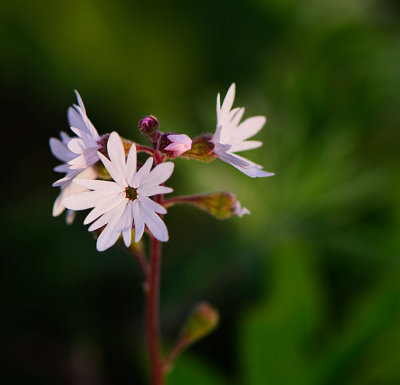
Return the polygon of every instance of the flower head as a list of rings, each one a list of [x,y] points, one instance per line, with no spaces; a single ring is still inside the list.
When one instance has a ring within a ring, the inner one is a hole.
[[[126,247],[131,245],[131,233],[133,222],[135,229],[135,243],[141,239],[146,225],[155,238],[161,241],[168,241],[168,230],[158,214],[166,214],[166,209],[148,197],[172,192],[172,188],[160,186],[171,176],[174,166],[171,162],[159,164],[151,171],[154,158],[148,158],[142,167],[137,172],[137,161],[136,146],[132,145],[125,160],[125,153],[121,139],[117,133],[113,132],[108,139],[107,148],[109,159],[98,151],[98,156],[114,181],[75,179],[75,183],[92,191],[84,192],[68,196],[63,202],[66,207],[73,210],[93,209],[84,220],[84,224],[92,223],[88,231],[93,231],[105,226],[97,240],[97,250],[102,251],[112,246],[117,240],[121,233]]]
[[[67,145],[69,152],[69,158],[63,166],[62,164],[62,170],[66,173],[65,177],[55,182],[52,186],[65,186],[80,173],[89,167],[95,164],[99,159],[97,152],[102,146],[101,141],[102,139],[93,125],[87,116],[85,108],[79,93],[75,91],[78,101],[78,105],[74,105],[68,109],[68,118],[71,130],[78,136],[70,139],[65,144]],[[61,170],[61,165],[58,169]]]
[[[160,139],[160,151],[164,154],[169,158],[176,158],[188,151],[192,148],[192,140],[188,135],[184,134],[163,134]]]
[[[58,166],[53,169],[57,172],[70,172],[70,174],[74,174],[73,178],[68,179],[61,187],[61,191],[54,203],[52,212],[53,216],[58,216],[63,212],[65,208],[62,202],[67,196],[78,192],[87,191],[87,189],[72,182],[74,178],[95,179],[98,176],[96,171],[92,166],[82,171],[80,170],[75,170],[71,172],[68,167],[67,162],[75,157],[75,154],[70,151],[67,145],[71,138],[66,133],[62,132],[60,134],[61,140],[52,137],[49,142],[51,151],[56,158],[65,163]],[[68,224],[72,224],[75,214],[74,210],[68,210],[66,219]]]
[[[220,103],[220,93],[217,97],[217,126],[216,131],[211,140],[214,145],[214,153],[223,161],[230,164],[245,174],[251,177],[265,177],[274,175],[274,173],[267,172],[262,170],[262,166],[248,160],[236,154],[236,152],[257,148],[261,146],[262,142],[258,141],[246,140],[261,130],[266,121],[265,116],[255,116],[247,119],[240,123],[240,121],[244,113],[244,108],[232,108],[235,95],[235,85],[233,82],[227,93],[222,105]]]

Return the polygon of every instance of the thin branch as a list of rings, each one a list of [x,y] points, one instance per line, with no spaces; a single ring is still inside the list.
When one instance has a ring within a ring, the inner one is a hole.
[[[176,359],[183,351],[189,344],[189,341],[186,339],[181,337],[171,349],[166,358],[164,361],[163,369],[164,373],[167,373],[170,369],[173,363]]]
[[[144,145],[135,144],[136,146],[136,151],[139,152],[145,152],[151,155],[154,155],[154,152],[152,148]]]

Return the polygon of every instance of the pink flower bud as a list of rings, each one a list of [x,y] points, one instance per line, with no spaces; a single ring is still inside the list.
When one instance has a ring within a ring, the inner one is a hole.
[[[142,134],[148,135],[149,137],[153,137],[157,132],[160,126],[159,122],[155,116],[151,115],[150,115],[140,120],[139,124],[139,128]]]
[[[159,146],[160,151],[164,154],[169,158],[175,158],[188,151],[192,148],[192,141],[190,137],[184,134],[164,134],[161,138]]]

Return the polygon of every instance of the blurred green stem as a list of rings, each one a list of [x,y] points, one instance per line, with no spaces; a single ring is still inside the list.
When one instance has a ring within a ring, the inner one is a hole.
[[[176,344],[172,347],[170,351],[164,361],[163,368],[164,373],[168,373],[172,365],[176,359],[190,343],[190,342],[187,338],[181,337],[180,337]]]

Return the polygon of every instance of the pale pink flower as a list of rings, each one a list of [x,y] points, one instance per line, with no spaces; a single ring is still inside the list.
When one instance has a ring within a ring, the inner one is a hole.
[[[79,93],[75,91],[78,101],[78,105],[74,105],[68,109],[68,118],[71,130],[77,135],[77,137],[69,138],[67,145],[71,155],[64,165],[60,166],[59,169],[66,173],[65,177],[57,181],[53,185],[54,187],[66,185],[80,173],[89,167],[95,164],[99,159],[97,152],[102,147],[101,143],[102,137],[100,137],[97,131],[87,116],[85,108]]]
[[[97,250],[102,251],[112,246],[122,234],[125,245],[129,247],[131,243],[131,231],[134,222],[135,234],[135,242],[139,241],[144,233],[145,225],[156,239],[165,242],[169,238],[166,226],[158,214],[166,214],[166,209],[148,197],[172,192],[172,189],[161,185],[170,177],[173,171],[174,164],[170,162],[159,164],[151,171],[154,158],[148,158],[142,167],[137,172],[137,161],[136,146],[132,145],[126,159],[123,145],[121,139],[117,133],[113,132],[108,139],[107,148],[109,159],[102,154],[98,152],[98,156],[114,181],[92,180],[79,179],[74,182],[93,191],[84,192],[68,196],[63,202],[66,207],[73,210],[82,210],[93,208],[84,220],[84,224],[92,223],[88,231],[93,231],[105,226],[97,240]]]
[[[67,145],[70,139],[70,138],[66,133],[62,132],[60,134],[61,140],[52,137],[49,142],[51,151],[56,158],[65,163],[54,168],[55,172],[69,172],[67,162],[75,157],[75,154],[70,151]],[[70,178],[62,185],[60,193],[54,203],[52,213],[53,216],[58,216],[66,209],[62,202],[67,196],[78,192],[87,191],[87,189],[74,183],[73,182],[73,178]],[[88,167],[82,171],[78,170],[74,171],[74,178],[95,179],[97,176],[96,170],[92,167]],[[68,224],[72,223],[76,213],[72,210],[67,210],[66,220]]]
[[[234,153],[260,147],[263,143],[260,141],[246,140],[261,130],[266,121],[265,116],[255,116],[247,119],[240,123],[240,121],[244,113],[244,108],[232,108],[235,95],[235,85],[233,82],[227,93],[222,105],[220,103],[220,93],[217,97],[217,126],[216,131],[211,140],[214,144],[214,153],[223,161],[233,166],[245,174],[251,177],[267,177],[275,174],[268,172],[262,170],[262,166],[248,160]]]
[[[167,135],[167,138],[171,143],[163,149],[166,151],[168,151],[172,152],[172,157],[177,157],[186,152],[190,150],[192,146],[192,141],[190,137],[185,134],[169,134],[171,135]]]

